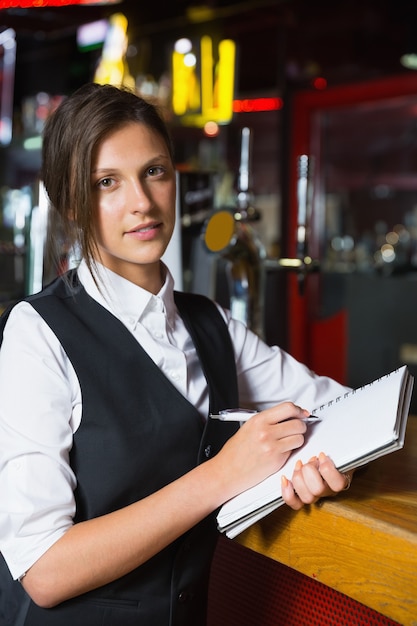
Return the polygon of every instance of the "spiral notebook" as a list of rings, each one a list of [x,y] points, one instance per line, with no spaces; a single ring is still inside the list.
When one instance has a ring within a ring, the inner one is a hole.
[[[219,530],[232,538],[283,504],[281,493],[281,475],[291,477],[297,460],[305,462],[322,451],[331,457],[340,471],[356,468],[403,447],[414,379],[405,365],[370,383],[336,398],[328,403],[313,410],[313,414],[321,418],[317,423],[309,426],[303,447],[294,452],[279,472],[272,475],[257,485],[240,494],[229,501],[219,510],[217,521]]]

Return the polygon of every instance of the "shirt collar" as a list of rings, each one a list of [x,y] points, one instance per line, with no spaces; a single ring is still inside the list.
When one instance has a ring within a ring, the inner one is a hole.
[[[98,263],[93,270],[94,277],[83,259],[77,270],[78,276],[81,283],[89,295],[126,324],[135,326],[146,311],[155,307],[155,302],[162,301],[163,310],[166,314],[168,324],[174,329],[175,323],[174,281],[169,269],[162,263],[165,279],[159,294],[155,295],[131,282]]]

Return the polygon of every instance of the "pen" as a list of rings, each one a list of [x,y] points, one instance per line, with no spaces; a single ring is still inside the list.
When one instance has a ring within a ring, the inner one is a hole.
[[[244,409],[226,409],[221,411],[217,414],[210,414],[211,419],[218,419],[224,421],[236,421],[243,422],[247,421],[251,417],[259,411],[254,410]],[[300,419],[304,422],[309,424],[313,424],[322,421],[320,417],[313,415],[303,418],[293,418],[296,419]]]

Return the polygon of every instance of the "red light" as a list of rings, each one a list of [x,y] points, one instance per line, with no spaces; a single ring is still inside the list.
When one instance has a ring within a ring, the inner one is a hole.
[[[37,107],[36,112],[36,117],[40,120],[46,120],[49,114],[49,110],[47,106],[43,105],[41,105]]]
[[[282,98],[276,97],[266,97],[264,98],[247,99],[239,100],[234,100],[233,105],[233,110],[235,113],[268,111],[279,110],[283,107],[283,102]]]
[[[312,82],[313,87],[318,90],[325,90],[327,87],[327,80],[323,77],[316,77]]]
[[[45,0],[0,0],[0,9],[15,8],[41,8],[49,6],[60,7],[60,6],[77,5],[109,4],[114,4],[120,2],[120,0]]]

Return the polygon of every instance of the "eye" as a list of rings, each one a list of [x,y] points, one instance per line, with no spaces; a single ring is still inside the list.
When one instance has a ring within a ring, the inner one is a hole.
[[[160,166],[153,166],[147,169],[147,176],[153,177],[163,175],[165,172],[166,171],[164,167]]]
[[[114,180],[108,176],[97,181],[96,185],[98,188],[102,188],[106,189],[111,187],[114,183]]]

